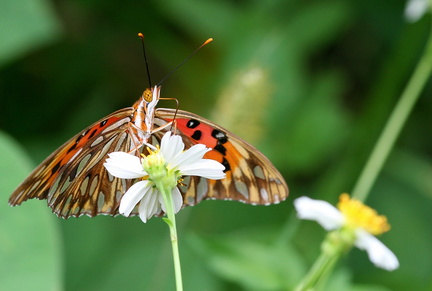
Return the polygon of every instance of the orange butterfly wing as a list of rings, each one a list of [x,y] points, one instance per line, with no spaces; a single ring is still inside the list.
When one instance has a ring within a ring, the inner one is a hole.
[[[120,198],[133,181],[128,181],[111,176],[106,170],[103,165],[108,153],[115,151],[129,151],[135,146],[127,131],[129,122],[133,119],[134,108],[130,107],[117,111],[96,122],[69,140],[48,157],[24,180],[12,194],[8,203],[13,206],[18,205],[31,198],[47,199],[47,203],[58,216],[65,218],[72,216],[78,217],[84,214],[94,216],[99,214],[114,215],[118,214],[118,207]]]
[[[199,143],[204,144],[212,150],[206,154],[205,158],[213,159],[225,165],[226,178],[221,180],[211,180],[198,177],[189,177],[183,182],[187,186],[180,187],[184,197],[184,205],[194,205],[204,199],[221,199],[241,201],[245,203],[265,205],[279,203],[288,197],[288,187],[282,175],[264,155],[250,144],[223,128],[202,117],[186,111],[178,110],[176,117],[176,124],[177,134],[181,135],[187,148]],[[155,115],[155,123],[160,126],[173,120],[175,110],[158,108]]]

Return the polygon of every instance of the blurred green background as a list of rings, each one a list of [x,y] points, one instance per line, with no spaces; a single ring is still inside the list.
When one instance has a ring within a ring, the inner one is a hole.
[[[335,203],[340,193],[350,192],[383,126],[407,81],[422,51],[431,20],[427,17],[412,25],[403,19],[404,1],[379,0],[351,1],[240,0],[236,1],[93,1],[0,0],[0,196],[0,290],[174,290],[172,259],[167,226],[160,218],[154,218],[144,225],[138,218],[110,217],[58,219],[42,201],[31,201],[13,209],[7,205],[8,196],[33,168],[66,140],[96,120],[118,109],[132,105],[148,85],[138,32],[144,32],[152,80],[157,83],[209,36],[215,39],[163,83],[162,97],[176,97],[180,102],[180,108],[214,120],[254,144],[270,158],[284,175],[290,187],[290,197],[280,205],[263,207],[223,201],[206,201],[178,213],[181,257],[186,290],[290,290],[298,283],[319,253],[319,245],[326,233],[314,222],[298,222],[293,211],[292,199],[305,195]],[[328,282],[327,290],[430,290],[432,286],[432,192],[431,85],[429,81],[366,203],[388,217],[393,230],[379,238],[399,257],[401,267],[393,272],[376,269],[363,251],[355,250],[343,259]],[[166,107],[173,104],[160,102],[159,106]]]

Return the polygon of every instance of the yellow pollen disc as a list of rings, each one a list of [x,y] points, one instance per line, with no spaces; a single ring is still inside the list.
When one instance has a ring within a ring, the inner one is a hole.
[[[340,196],[338,206],[337,204],[338,209],[342,212],[347,221],[347,224],[355,228],[359,227],[374,235],[378,235],[390,230],[390,226],[387,221],[386,217],[378,214],[375,210],[365,205],[358,200],[354,199],[350,199],[348,194],[345,193]]]

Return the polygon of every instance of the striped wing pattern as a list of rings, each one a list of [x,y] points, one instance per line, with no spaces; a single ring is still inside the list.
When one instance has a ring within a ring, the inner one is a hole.
[[[100,214],[113,215],[118,214],[118,207],[121,196],[133,182],[115,178],[108,173],[103,165],[108,153],[115,151],[130,151],[134,146],[131,138],[127,131],[128,125],[133,115],[134,109],[130,107],[117,111],[96,122],[68,141],[42,162],[13,193],[9,200],[9,204],[13,206],[18,205],[31,198],[46,199],[48,204],[59,217],[67,218],[71,216],[78,217],[85,214],[91,217]]]

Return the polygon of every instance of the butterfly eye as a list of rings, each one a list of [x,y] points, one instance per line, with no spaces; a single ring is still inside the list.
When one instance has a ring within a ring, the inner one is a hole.
[[[142,96],[146,102],[151,102],[153,99],[153,94],[151,90],[152,89],[147,88],[143,93]]]

